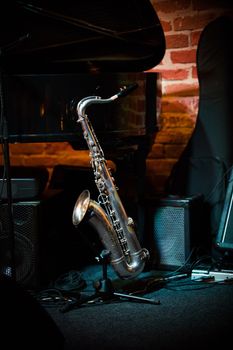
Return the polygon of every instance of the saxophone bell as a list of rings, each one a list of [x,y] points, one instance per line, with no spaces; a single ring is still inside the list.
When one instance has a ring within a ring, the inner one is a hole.
[[[72,222],[76,228],[81,222],[87,222],[96,230],[103,245],[106,250],[110,251],[110,263],[117,274],[121,279],[130,279],[136,277],[143,270],[144,266],[143,261],[148,258],[148,252],[145,248],[135,251],[132,255],[129,260],[126,259],[123,253],[115,232],[105,212],[101,206],[95,201],[90,198],[90,193],[88,190],[84,190],[79,196],[75,204],[72,217]]]
[[[82,222],[89,208],[90,198],[90,193],[88,190],[84,190],[80,195],[77,200],[74,207],[73,211],[72,220],[73,225],[76,227]]]

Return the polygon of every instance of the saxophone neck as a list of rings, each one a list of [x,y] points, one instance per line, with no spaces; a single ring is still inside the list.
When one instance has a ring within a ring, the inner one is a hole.
[[[138,87],[139,86],[135,83],[136,84],[130,84],[132,85],[122,87],[119,92],[108,98],[102,98],[99,96],[90,96],[86,97],[79,101],[78,105],[77,106],[77,113],[79,117],[81,119],[85,117],[85,112],[88,106],[89,106],[92,104],[103,104],[110,103],[119,98],[127,95],[132,91]]]
[[[83,119],[85,116],[87,107],[94,103],[98,100],[102,98],[98,96],[88,96],[90,97],[86,97],[79,101],[79,103],[77,105],[77,113],[79,117],[79,118]]]

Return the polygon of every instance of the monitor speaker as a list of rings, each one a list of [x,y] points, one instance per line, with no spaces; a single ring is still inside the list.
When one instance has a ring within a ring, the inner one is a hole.
[[[147,233],[146,244],[150,253],[150,264],[154,267],[169,269],[174,269],[182,266],[190,262],[192,250],[193,246],[197,244],[200,231],[198,224],[200,220],[202,200],[202,196],[195,196],[197,197],[185,198],[170,197],[150,200],[146,212]]]
[[[233,206],[232,208],[233,200],[233,171],[232,169],[228,180],[228,182],[227,189],[221,216],[218,232],[216,238],[216,245],[220,250],[225,251],[231,254],[232,256],[233,248]]]
[[[40,213],[41,201],[24,201],[13,203],[14,238],[14,252],[11,251],[10,219],[8,213],[7,203],[1,204],[0,209],[0,261],[1,271],[6,275],[12,276],[12,267],[11,263],[13,257],[16,281],[25,286],[30,287],[35,287],[38,282],[38,272],[39,258],[38,254],[39,244],[39,236],[41,220],[41,215]]]

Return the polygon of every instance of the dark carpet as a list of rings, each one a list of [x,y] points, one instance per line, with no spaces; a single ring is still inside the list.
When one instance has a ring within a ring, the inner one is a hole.
[[[233,311],[233,285],[230,280],[222,282],[213,282],[193,281],[189,275],[170,272],[151,271],[142,273],[136,280],[128,282],[119,280],[110,267],[108,275],[112,282],[115,292],[132,293],[137,296],[149,298],[156,303],[146,302],[117,297],[111,293],[101,294],[100,300],[93,303],[82,303],[87,296],[93,295],[94,291],[93,282],[102,278],[102,271],[100,265],[88,266],[81,272],[72,272],[72,278],[69,274],[64,277],[74,279],[80,278],[80,290],[76,289],[69,291],[63,287],[53,290],[42,291],[36,296],[42,306],[53,319],[63,335],[65,340],[65,350],[90,349],[155,349],[159,350],[178,349],[224,349],[225,344],[231,347],[232,339]],[[56,294],[60,290],[62,297]]]

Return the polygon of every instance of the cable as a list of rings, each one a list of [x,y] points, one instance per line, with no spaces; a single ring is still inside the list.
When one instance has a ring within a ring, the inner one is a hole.
[[[75,270],[72,270],[62,275],[56,280],[55,281],[53,285],[54,288],[61,291],[69,292],[82,289],[86,287],[86,282],[83,278],[81,273],[80,272]]]

